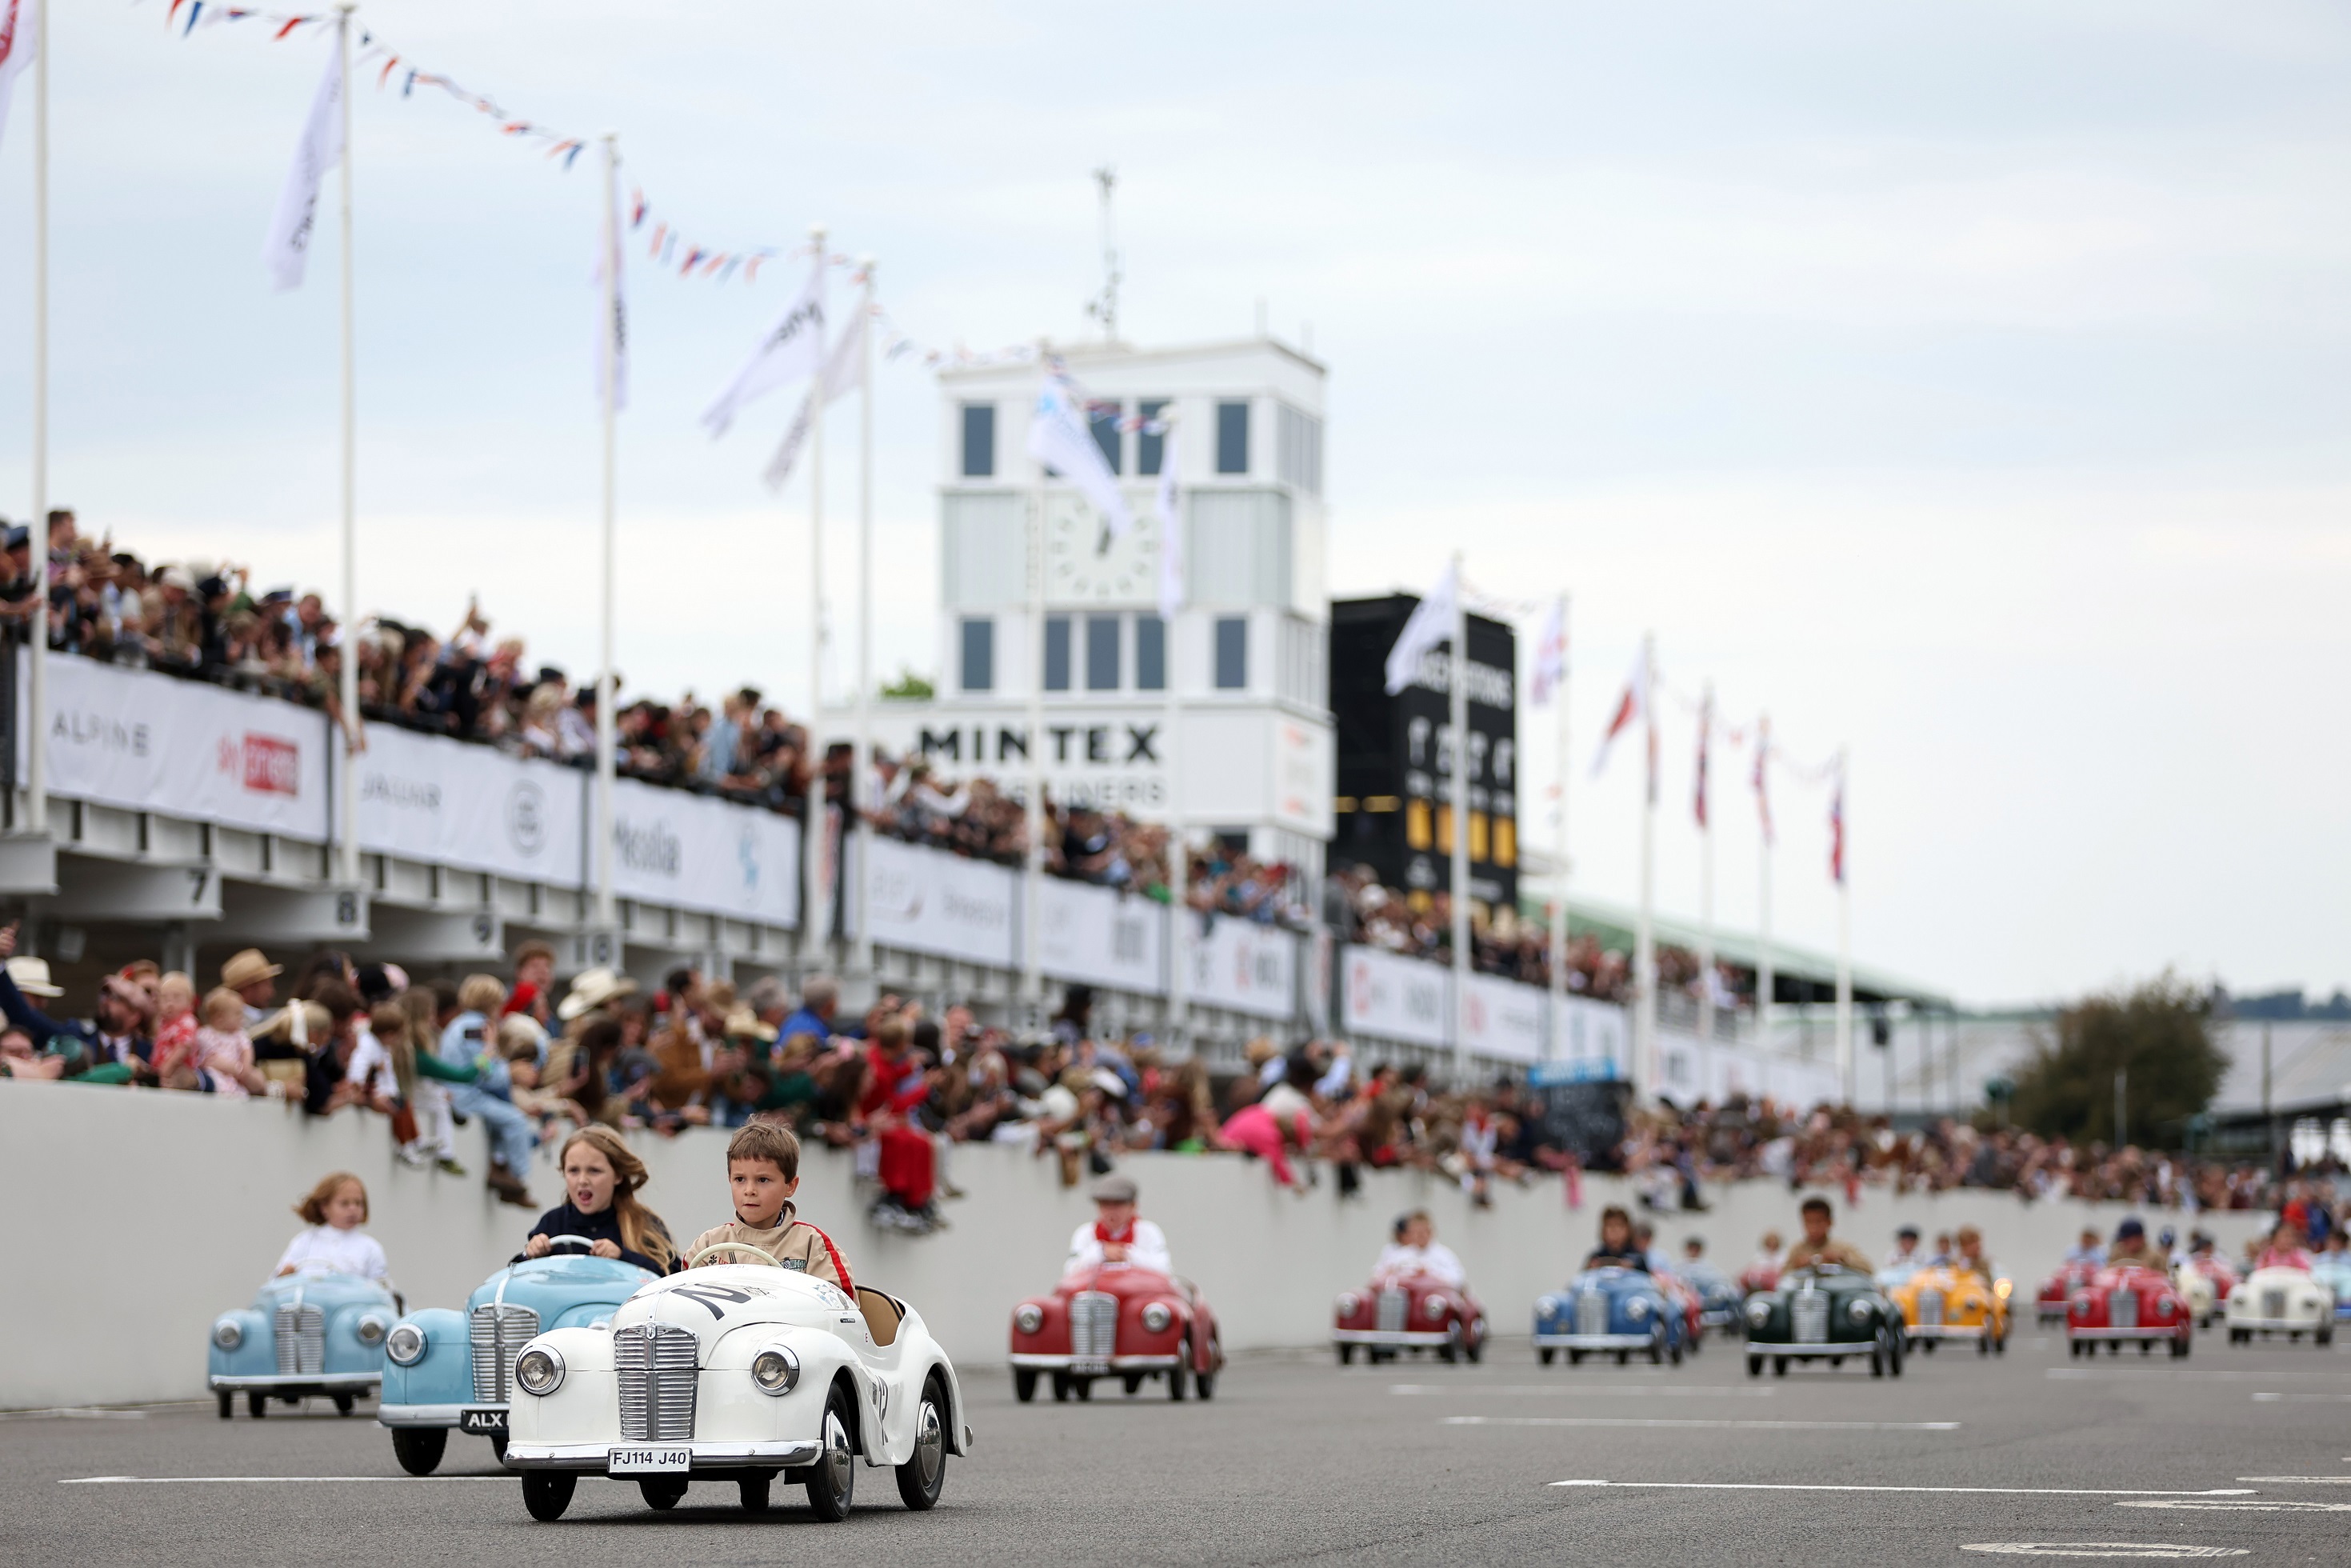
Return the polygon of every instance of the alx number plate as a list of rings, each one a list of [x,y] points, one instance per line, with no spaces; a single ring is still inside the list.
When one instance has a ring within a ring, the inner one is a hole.
[[[611,1448],[608,1458],[608,1474],[685,1473],[691,1469],[692,1451],[687,1448],[630,1447]]]
[[[1105,1375],[1110,1370],[1108,1359],[1102,1358],[1073,1357],[1071,1366],[1071,1373],[1079,1375]]]
[[[507,1410],[502,1407],[474,1407],[465,1409],[460,1416],[459,1427],[462,1431],[474,1434],[504,1434],[508,1430]]]

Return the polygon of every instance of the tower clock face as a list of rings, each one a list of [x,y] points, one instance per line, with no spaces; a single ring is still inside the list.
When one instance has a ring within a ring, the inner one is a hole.
[[[1046,505],[1044,538],[1047,599],[1056,602],[1149,602],[1156,594],[1160,525],[1156,518],[1137,507],[1133,528],[1115,538],[1100,513],[1081,497],[1066,493],[1049,496]]]

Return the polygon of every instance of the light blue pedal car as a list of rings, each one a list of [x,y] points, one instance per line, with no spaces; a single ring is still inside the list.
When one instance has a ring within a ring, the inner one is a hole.
[[[2322,1254],[2313,1262],[2312,1277],[2333,1294],[2335,1318],[2339,1322],[2351,1321],[2351,1254]]]
[[[1533,1342],[1541,1361],[1547,1364],[1563,1349],[1571,1364],[1580,1363],[1587,1354],[1614,1354],[1621,1365],[1637,1353],[1656,1363],[1681,1363],[1685,1349],[1686,1312],[1674,1304],[1650,1275],[1634,1269],[1605,1267],[1587,1270],[1573,1280],[1565,1292],[1543,1295],[1535,1303]]]
[[[476,1288],[464,1310],[423,1309],[392,1324],[383,1342],[384,1368],[378,1420],[392,1431],[395,1457],[408,1474],[430,1474],[442,1460],[451,1429],[486,1437],[502,1462],[505,1452],[514,1362],[526,1343],[543,1332],[560,1327],[590,1327],[608,1320],[621,1304],[657,1276],[627,1262],[587,1256],[588,1238],[558,1236],[548,1257],[516,1260]]]
[[[340,1414],[350,1415],[359,1396],[376,1393],[384,1375],[386,1340],[401,1309],[395,1294],[375,1281],[314,1267],[265,1281],[250,1306],[223,1313],[212,1325],[208,1354],[208,1385],[216,1396],[220,1418],[229,1419],[237,1394],[244,1394],[250,1416],[262,1417],[272,1397],[291,1405],[316,1395],[330,1397]]]

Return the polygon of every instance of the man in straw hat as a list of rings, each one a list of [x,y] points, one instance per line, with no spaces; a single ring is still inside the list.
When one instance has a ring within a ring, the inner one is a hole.
[[[62,1076],[89,1082],[122,1083],[143,1078],[152,1082],[152,1044],[146,1032],[152,1020],[152,1000],[139,984],[116,973],[100,981],[92,1018],[62,1022],[43,1014],[27,997],[54,999],[65,993],[51,982],[47,963],[38,957],[13,956],[19,929],[13,923],[0,931],[0,1013],[32,1038],[37,1051],[65,1060]]]
[[[270,963],[260,950],[249,948],[235,953],[222,967],[220,986],[237,993],[245,1003],[246,1030],[250,1031],[267,1017],[276,997],[275,978],[283,972],[281,966]]]
[[[569,989],[556,1009],[558,1019],[568,1025],[585,1019],[590,1014],[608,1009],[614,1003],[638,991],[638,982],[608,967],[597,967],[582,971],[573,978]]]

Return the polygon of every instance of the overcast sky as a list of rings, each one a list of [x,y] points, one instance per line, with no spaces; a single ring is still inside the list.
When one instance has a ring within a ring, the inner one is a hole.
[[[877,255],[886,299],[910,330],[977,347],[1080,332],[1097,273],[1092,166],[1118,167],[1126,336],[1150,345],[1245,333],[1263,298],[1275,331],[1329,361],[1332,580],[1340,592],[1424,586],[1455,540],[1487,589],[1575,595],[1573,849],[1583,886],[1629,902],[1636,887],[1637,783],[1626,754],[1593,783],[1588,747],[1645,628],[1680,692],[1711,679],[1732,722],[1769,706],[1782,743],[1806,758],[1848,747],[1855,954],[1980,1002],[2057,997],[2175,967],[2240,988],[2350,983],[2345,698],[2351,661],[2345,264],[2351,259],[2351,19],[2320,4],[2019,0],[1397,5],[783,5],[710,0],[381,0],[361,16],[411,58],[569,132],[620,131],[630,179],[705,244],[789,245],[822,219],[841,249]],[[143,553],[249,559],[264,581],[333,581],[335,479],[332,241],[299,295],[269,293],[258,248],[326,44],[246,24],[167,37],[162,0],[54,0],[54,498]],[[444,97],[363,91],[356,106],[364,603],[454,622],[470,590],[540,657],[585,670],[593,648],[595,454],[587,329],[596,188],[587,159],[568,177]],[[797,708],[806,689],[806,487],[772,503],[756,476],[787,411],[770,403],[714,448],[693,422],[783,290],[653,277],[636,271],[635,404],[623,419],[622,669],[656,691],[756,680]],[[904,363],[884,380],[879,442],[883,665],[934,662],[935,389]],[[1823,794],[1781,778],[1778,930],[1792,942],[1834,946]],[[1665,908],[1697,913],[1699,853],[1687,817],[1690,721],[1669,704],[1657,888]],[[1758,855],[1741,758],[1718,763],[1719,917],[1752,924]],[[0,147],[0,300],[26,298],[29,90]],[[0,513],[27,505],[26,375],[0,373]],[[26,362],[27,313],[0,309],[0,368]],[[1547,770],[1551,717],[1528,714],[1524,747]],[[854,498],[838,461],[832,516]]]

